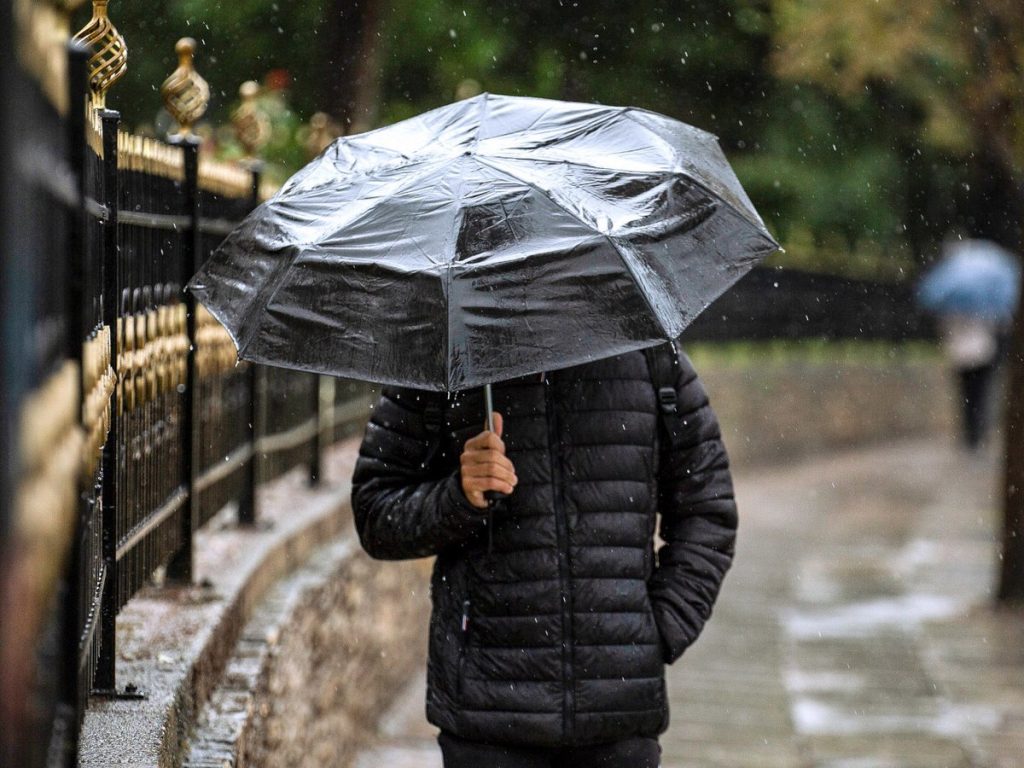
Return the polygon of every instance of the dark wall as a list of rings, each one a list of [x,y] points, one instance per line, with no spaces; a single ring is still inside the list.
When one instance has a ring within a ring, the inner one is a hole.
[[[832,340],[854,339],[898,341],[933,337],[932,323],[914,304],[912,286],[904,283],[879,283],[830,275],[771,268],[756,268],[701,314],[682,336],[684,340],[692,341],[825,339]]]

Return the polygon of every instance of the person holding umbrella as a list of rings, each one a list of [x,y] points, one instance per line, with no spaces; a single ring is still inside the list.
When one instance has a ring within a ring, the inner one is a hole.
[[[990,418],[990,401],[996,372],[1005,353],[1011,320],[1019,302],[1020,284],[1020,265],[1013,254],[991,241],[975,239],[949,241],[945,246],[943,259],[919,282],[917,297],[922,306],[937,315],[943,348],[954,369],[959,390],[963,443],[972,452],[982,445]]]
[[[676,660],[700,634],[733,556],[737,517],[727,456],[713,411],[689,360],[666,349],[657,352],[670,371],[670,389],[658,392],[648,355],[635,352],[496,385],[494,431],[479,431],[480,394],[468,393],[454,397],[386,387],[366,432],[353,481],[353,502],[359,536],[369,554],[381,558],[438,557],[431,589],[436,613],[431,623],[428,719],[439,727],[446,767],[605,766],[655,768],[660,757],[657,737],[669,724],[663,666]],[[487,492],[509,495],[494,512],[493,548],[487,547]],[[655,511],[660,509],[662,548],[654,552]],[[659,403],[674,400],[674,411],[662,413]]]
[[[707,620],[734,552],[737,516],[726,449],[702,384],[675,340],[695,316],[776,247],[711,135],[646,110],[483,94],[390,126],[337,141],[242,223],[191,282],[190,289],[230,331],[243,359],[386,383],[366,430],[353,479],[352,504],[358,536],[368,554],[385,560],[434,556],[426,717],[437,726],[446,767],[594,766],[652,768],[659,763],[658,735],[669,725],[664,670],[695,641]]]

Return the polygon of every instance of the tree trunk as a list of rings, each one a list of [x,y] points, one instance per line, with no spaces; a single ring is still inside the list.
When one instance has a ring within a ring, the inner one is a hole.
[[[324,40],[322,81],[323,85],[322,102],[324,109],[348,133],[358,130],[364,130],[375,122],[379,97],[379,67],[377,51],[381,41],[377,34],[381,17],[382,0],[334,0],[324,19],[323,41]]]
[[[1024,311],[1018,310],[1015,321],[1009,359],[1009,386],[1005,419],[1005,474],[1003,506],[1004,514],[1000,574],[997,596],[999,602],[1024,602]],[[1010,193],[1015,203],[1015,221],[1019,223],[1024,212],[1024,180],[1015,177]],[[1018,234],[1017,253],[1024,251],[1024,243]]]

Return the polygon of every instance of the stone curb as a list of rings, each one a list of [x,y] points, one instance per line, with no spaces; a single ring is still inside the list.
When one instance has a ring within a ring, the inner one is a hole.
[[[350,524],[350,480],[360,439],[351,439],[333,447],[325,458],[325,483],[318,489],[307,488],[302,467],[263,487],[259,492],[260,522],[256,528],[242,529],[225,518],[215,520],[195,536],[195,586],[152,586],[144,588],[118,615],[116,676],[120,687],[132,683],[147,696],[143,700],[91,699],[80,738],[79,761],[81,768],[121,766],[178,768],[196,716],[222,678],[230,658],[256,606],[275,583],[304,563],[316,548],[335,537]]]
[[[280,635],[298,604],[344,568],[344,563],[360,550],[356,538],[350,534],[342,537],[317,550],[305,564],[274,585],[257,607],[243,630],[218,686],[202,709],[182,768],[232,768],[248,764],[251,753],[259,753],[253,743],[258,737],[253,732],[266,712],[256,712],[260,707],[260,692],[267,689],[266,679],[272,659],[279,646]]]

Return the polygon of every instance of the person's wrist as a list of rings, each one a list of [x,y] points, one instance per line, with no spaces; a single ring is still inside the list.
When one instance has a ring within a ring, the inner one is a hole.
[[[474,505],[465,491],[462,481],[461,472],[458,469],[449,480],[449,495],[455,507],[469,516],[476,518],[483,509]]]

